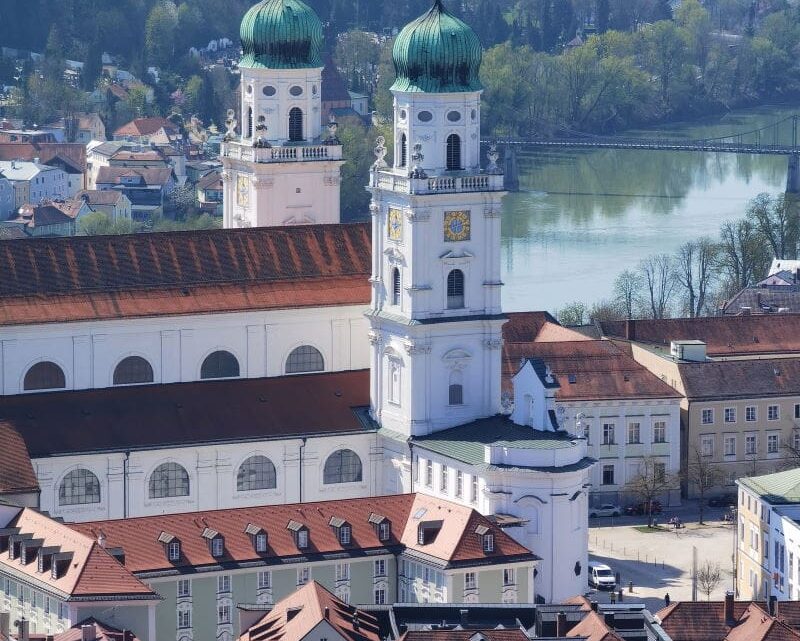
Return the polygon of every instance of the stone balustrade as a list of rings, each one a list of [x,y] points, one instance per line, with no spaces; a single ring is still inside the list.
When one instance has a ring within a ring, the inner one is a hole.
[[[489,174],[480,174],[429,177],[423,178],[413,178],[388,170],[372,171],[372,187],[397,191],[404,193],[415,194],[458,193],[493,191],[503,191],[504,187],[503,175]]]
[[[342,145],[301,145],[262,147],[255,147],[239,142],[230,142],[222,144],[222,156],[231,159],[260,163],[274,163],[342,160]]]

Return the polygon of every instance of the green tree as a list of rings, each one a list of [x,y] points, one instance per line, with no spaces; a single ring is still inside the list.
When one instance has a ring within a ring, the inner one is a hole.
[[[800,242],[800,220],[797,197],[793,195],[782,194],[773,199],[766,193],[761,193],[749,203],[746,215],[751,220],[758,232],[766,241],[774,258],[785,259],[793,259],[797,257],[798,242]]]
[[[87,236],[102,235],[116,235],[134,233],[141,230],[141,225],[129,219],[119,219],[113,222],[108,215],[102,212],[92,212],[80,218],[78,222],[78,234]]]
[[[174,45],[178,22],[178,12],[175,3],[170,0],[161,0],[152,7],[145,24],[145,48],[147,59],[150,63],[159,66],[168,66],[174,55]]]
[[[676,94],[682,91],[688,91],[688,87],[680,85],[685,81],[689,71],[687,67],[688,55],[687,57],[688,45],[685,33],[671,21],[663,20],[647,27],[643,30],[644,46],[646,51],[648,64],[655,74],[659,82],[661,99],[664,107],[668,112],[677,106]]]
[[[560,324],[566,326],[577,326],[585,324],[586,313],[587,309],[585,304],[579,301],[575,301],[564,306],[564,307],[557,311],[556,316]]]
[[[363,91],[371,95],[375,87],[375,77],[376,69],[381,57],[381,47],[373,34],[358,30],[353,30],[340,35],[337,39],[334,56],[336,66],[344,76],[351,83],[350,90]]]
[[[341,119],[337,135],[342,143],[344,156],[347,160],[342,168],[340,193],[341,203],[341,215],[343,220],[354,220],[363,219],[368,216],[370,197],[365,188],[368,183],[370,168],[375,160],[373,152],[376,137],[383,134],[387,142],[391,146],[391,125],[382,131],[374,127],[365,127],[360,119],[348,118]],[[390,148],[386,155],[390,158],[394,155]]]

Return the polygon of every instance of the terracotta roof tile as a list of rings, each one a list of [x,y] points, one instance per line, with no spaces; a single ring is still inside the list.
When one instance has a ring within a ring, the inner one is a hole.
[[[123,136],[146,136],[154,134],[163,128],[168,132],[173,133],[177,133],[178,129],[175,124],[165,118],[157,117],[151,117],[149,118],[142,118],[136,119],[118,128],[114,133],[114,137]]]
[[[177,514],[169,514],[90,523],[76,523],[69,526],[89,537],[96,538],[102,530],[108,547],[121,547],[125,552],[125,568],[135,573],[216,565],[220,562],[231,563],[265,560],[277,563],[281,559],[400,546],[448,561],[485,563],[487,555],[461,540],[464,527],[476,521],[490,528],[500,549],[531,560],[535,558],[528,550],[518,544],[499,528],[470,508],[420,495],[394,495],[285,505],[277,505]],[[420,546],[416,542],[417,521],[412,516],[424,507],[429,518],[446,516],[451,522],[444,525],[434,543]],[[168,562],[163,545],[158,539],[162,532],[167,532],[181,541],[181,561]],[[268,534],[268,553],[256,553],[252,541],[245,531],[248,523],[262,527]],[[201,534],[209,526],[224,536],[224,556],[220,559],[212,557],[207,540]],[[381,542],[368,516],[376,511],[392,522],[390,542]],[[342,545],[330,524],[331,517],[340,517],[352,526],[351,545]],[[297,548],[291,531],[286,526],[293,520],[309,529],[309,546],[304,551]]]
[[[800,358],[764,358],[705,362],[701,363],[679,363],[678,367],[687,397],[694,398],[724,398],[764,396],[762,397],[796,395],[800,392]]]
[[[0,161],[14,160],[32,161],[38,157],[42,163],[47,163],[57,157],[69,159],[75,166],[86,169],[86,146],[80,143],[56,143],[35,142],[31,143],[0,143]]]
[[[18,432],[8,422],[0,421],[0,466],[0,495],[5,494],[39,492],[38,480],[33,469],[25,442]]]
[[[365,429],[352,408],[369,406],[369,374],[367,370],[251,379],[237,379],[156,385],[150,385],[19,395],[0,397],[0,418],[8,434],[15,428],[27,444],[31,456],[40,457],[60,453],[94,451],[117,451],[199,443],[226,442],[360,431]],[[24,445],[18,444],[17,450],[20,455]]]
[[[582,620],[569,631],[566,636],[569,638],[581,637],[587,641],[623,641],[623,639],[607,626],[603,617],[596,612],[590,610],[582,619]]]
[[[146,186],[162,186],[167,184],[173,176],[173,170],[169,167],[135,167],[113,166],[102,166],[99,170],[95,181],[97,185],[119,185],[124,183],[123,178],[134,177],[140,179]]]
[[[477,633],[487,641],[531,641],[525,631],[519,628],[496,628],[492,629],[482,628],[471,628],[460,629],[434,630],[417,630],[407,631],[400,637],[400,641],[470,641]]]
[[[537,312],[517,312],[507,314],[509,320],[503,327],[503,337],[506,342],[520,342],[525,343],[530,342],[579,341],[592,340],[582,334],[560,325],[554,317],[547,312]]]
[[[93,617],[90,617],[81,621],[77,624],[61,633],[55,636],[54,641],[82,641],[82,626],[87,625],[93,625],[95,630],[95,635],[92,641],[139,641],[133,632],[128,630],[122,631],[98,620]]]
[[[118,203],[123,196],[122,192],[115,190],[85,190],[78,192],[75,198],[84,199],[91,205],[114,205]]]

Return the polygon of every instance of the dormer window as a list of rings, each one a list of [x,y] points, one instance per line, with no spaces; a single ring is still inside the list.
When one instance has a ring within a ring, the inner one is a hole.
[[[158,542],[163,543],[168,562],[176,562],[180,560],[181,556],[181,543],[179,539],[172,534],[162,531],[158,538]]]
[[[302,549],[308,547],[308,533],[305,529],[298,532],[297,537],[297,547]]]
[[[262,528],[251,523],[249,523],[245,529],[245,533],[250,536],[252,545],[257,553],[262,553],[267,552],[268,542],[268,536],[266,531]]]
[[[217,531],[207,526],[200,535],[207,540],[209,544],[209,549],[212,557],[218,558],[224,555],[224,537]]]
[[[425,545],[433,542],[436,538],[443,525],[443,520],[437,520],[435,521],[425,521],[420,523],[418,527],[418,535],[417,539],[419,545]]]
[[[255,542],[255,548],[257,552],[267,552],[267,534],[262,532],[256,535]]]
[[[304,549],[308,547],[308,528],[304,525],[296,521],[290,520],[287,525],[287,529],[293,532],[295,543],[298,549]]]
[[[331,517],[329,523],[336,533],[339,543],[343,545],[350,545],[352,530],[351,525],[344,520],[338,517]]]
[[[490,553],[494,551],[494,535],[486,525],[478,525],[475,530],[475,532],[481,540],[481,545],[484,553]]]
[[[51,568],[51,578],[55,580],[59,579],[64,573],[65,569],[67,569],[72,560],[73,554],[70,552],[66,552],[52,555]]]
[[[371,523],[375,529],[376,534],[379,540],[383,542],[388,541],[391,536],[391,523],[385,516],[375,513],[371,513],[368,519],[369,523]]]

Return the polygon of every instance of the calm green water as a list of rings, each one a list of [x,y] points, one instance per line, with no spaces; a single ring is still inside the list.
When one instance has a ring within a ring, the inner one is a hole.
[[[562,150],[545,151],[531,150],[520,154],[521,192],[509,195],[505,201],[502,233],[504,282],[503,301],[505,311],[554,310],[575,299],[590,303],[612,295],[613,282],[618,273],[650,254],[675,251],[683,242],[707,234],[715,237],[722,221],[743,216],[748,201],[760,192],[781,193],[785,188],[787,169],[786,157],[679,152],[620,150]],[[800,105],[734,112],[709,121],[631,133],[693,139],[725,135],[764,126],[800,111]],[[779,142],[790,142],[791,124],[778,131]],[[772,135],[761,139],[772,143]]]

